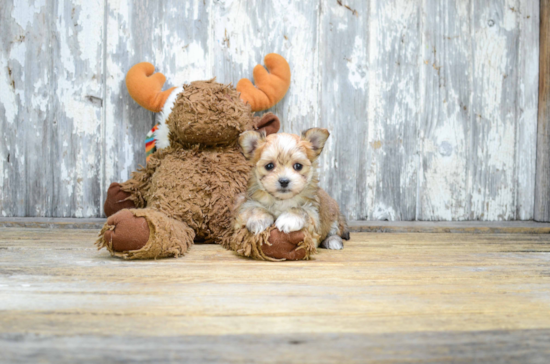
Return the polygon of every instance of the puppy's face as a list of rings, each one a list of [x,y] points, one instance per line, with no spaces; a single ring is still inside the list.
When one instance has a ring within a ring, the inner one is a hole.
[[[254,167],[254,176],[257,182],[263,189],[276,198],[282,200],[290,199],[303,191],[311,181],[314,174],[314,163],[321,152],[330,133],[325,129],[313,128],[303,132],[301,137],[296,135],[288,134],[274,134],[267,136],[258,132],[250,131],[242,134],[239,141],[245,155],[248,159],[252,160]]]

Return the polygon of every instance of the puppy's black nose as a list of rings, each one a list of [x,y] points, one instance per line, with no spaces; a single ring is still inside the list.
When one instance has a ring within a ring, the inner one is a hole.
[[[290,181],[288,178],[280,178],[278,181],[281,187],[285,188],[289,185]]]

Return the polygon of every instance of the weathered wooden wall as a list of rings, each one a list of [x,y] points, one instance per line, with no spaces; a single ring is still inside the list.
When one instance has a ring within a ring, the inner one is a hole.
[[[550,0],[541,0],[540,16],[541,20],[540,25],[540,31],[539,92],[538,122],[537,137],[537,161],[535,187],[535,202],[534,219],[538,221],[550,221]]]
[[[154,123],[154,115],[140,108],[130,99],[124,85],[124,73],[138,61],[151,61],[168,77],[167,86],[215,76],[221,82],[235,82],[242,77],[250,77],[252,69],[270,51],[287,57],[294,75],[289,93],[274,110],[283,120],[283,131],[296,132],[314,126],[328,127],[332,134],[322,158],[322,183],[339,202],[349,219],[428,220],[501,220],[533,218],[537,117],[539,36],[539,0],[420,0],[275,0],[271,1],[173,0],[2,0],[0,6],[0,134],[0,209],[2,216],[101,216],[105,191],[111,181],[123,181],[144,159],[143,138]]]

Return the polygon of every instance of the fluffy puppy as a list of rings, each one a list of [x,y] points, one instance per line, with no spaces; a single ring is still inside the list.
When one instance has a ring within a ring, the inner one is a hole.
[[[307,229],[314,238],[317,246],[329,249],[343,249],[343,239],[348,240],[349,235],[344,217],[340,213],[338,205],[318,184],[317,160],[330,133],[325,129],[313,128],[305,131],[300,136],[284,133],[267,135],[254,131],[249,131],[242,134],[239,139],[245,157],[252,161],[253,166],[245,198],[241,198],[237,211],[236,226],[246,226],[250,232],[258,234],[270,227],[273,223],[281,231],[285,233]]]

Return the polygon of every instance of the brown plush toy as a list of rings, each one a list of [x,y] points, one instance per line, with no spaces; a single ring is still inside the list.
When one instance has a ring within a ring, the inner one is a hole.
[[[255,118],[253,112],[270,108],[282,99],[290,84],[290,68],[285,59],[278,54],[268,54],[264,60],[269,73],[260,64],[254,68],[255,88],[249,80],[240,80],[236,89],[231,86],[210,81],[198,81],[162,92],[165,77],[160,73],[154,74],[154,66],[148,63],[140,63],[131,68],[126,77],[127,88],[133,99],[144,108],[159,113],[160,126],[155,132],[157,150],[148,159],[147,165],[132,174],[132,178],[121,184],[111,183],[103,209],[108,218],[96,243],[99,249],[105,247],[115,256],[127,259],[149,259],[184,255],[194,242],[216,242],[245,256],[266,260],[291,260],[306,259],[315,251],[307,232],[283,233],[273,227],[258,235],[250,234],[246,228],[241,231],[232,231],[234,198],[246,190],[248,175],[251,167],[237,144],[239,135],[249,129],[265,130],[267,134],[278,132],[280,121],[271,112]]]

